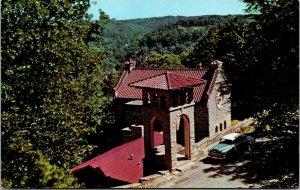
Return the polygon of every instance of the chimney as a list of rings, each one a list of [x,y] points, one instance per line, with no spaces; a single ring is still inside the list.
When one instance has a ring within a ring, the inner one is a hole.
[[[136,61],[131,58],[130,59],[124,62],[124,70],[128,70],[126,71],[131,72],[134,67],[135,69],[136,63]]]
[[[215,70],[216,69],[220,70],[222,67],[223,62],[222,62],[218,60],[214,60],[214,61],[210,63],[209,68],[210,69]]]

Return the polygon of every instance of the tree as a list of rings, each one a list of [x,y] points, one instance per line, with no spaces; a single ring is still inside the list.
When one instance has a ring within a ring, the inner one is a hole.
[[[188,67],[205,67],[215,59],[216,50],[216,46],[218,42],[218,36],[219,28],[217,27],[212,27],[208,32],[208,34],[201,39],[195,46],[193,51],[191,53],[187,58],[188,62],[183,62],[184,65]]]
[[[154,53],[150,54],[146,61],[146,65],[149,67],[158,68],[177,68],[184,67],[180,62],[179,56],[174,54],[165,54]]]
[[[274,102],[283,103],[288,99],[293,99],[294,103],[298,104],[299,82],[299,53],[299,4],[297,0],[287,1],[274,0],[260,1],[251,1],[245,0],[248,5],[248,11],[251,12],[251,11],[259,13],[255,18],[256,20],[256,29],[255,33],[257,37],[255,50],[257,55],[257,70],[259,71],[257,77],[261,79],[265,83],[260,83],[261,94],[262,96],[261,102],[267,101],[267,105],[272,105]],[[286,98],[282,98],[282,91],[284,93]]]
[[[13,151],[9,152],[11,158],[17,163],[22,163],[22,165],[14,165],[10,171],[5,170],[1,173],[6,177],[2,181],[2,187],[11,188],[15,187],[24,188],[79,188],[84,186],[79,184],[78,184],[76,179],[73,175],[70,170],[63,169],[55,165],[50,164],[48,160],[44,157],[41,151],[36,151],[28,149],[24,149],[20,151]],[[26,165],[27,167],[21,166]]]
[[[257,111],[256,106],[252,104],[257,101],[259,89],[257,87],[257,82],[261,82],[261,78],[253,77],[257,71],[257,66],[255,66],[256,55],[255,51],[256,42],[254,30],[254,22],[250,22],[250,23],[243,19],[239,18],[234,18],[225,24],[225,26],[219,31],[218,36],[218,41],[215,47],[215,58],[223,61],[224,62],[223,66],[228,80],[232,85],[231,92],[232,112],[233,116],[238,118],[253,115]]]
[[[30,170],[37,171],[34,165],[26,165],[22,159],[22,151],[30,145],[29,151],[35,151],[40,152],[50,165],[56,165],[64,169],[68,169],[76,164],[80,163],[94,147],[87,143],[86,137],[95,131],[97,123],[101,122],[103,108],[110,98],[103,95],[102,89],[104,85],[103,79],[107,76],[101,61],[105,54],[103,50],[92,48],[87,43],[92,40],[98,43],[102,41],[101,35],[108,17],[101,11],[100,20],[92,23],[88,14],[89,2],[80,0],[66,1],[55,0],[51,1],[42,1],[8,0],[2,2],[2,62],[1,66],[2,72],[2,130],[1,134],[2,140],[2,179],[10,181],[13,188],[26,187],[38,187],[38,183],[23,184],[17,183],[25,178],[21,175],[17,176],[11,174]],[[31,175],[38,180],[41,176],[34,171]],[[92,34],[98,34],[97,38],[93,38]],[[57,187],[53,184],[47,187]]]
[[[248,10],[256,12],[257,14],[247,16],[247,19],[234,18],[221,28],[212,28],[207,35],[200,40],[195,46],[193,51],[181,61],[184,65],[190,67],[195,67],[199,66],[206,67],[212,60],[217,59],[222,60],[225,72],[229,81],[232,85],[232,97],[233,113],[234,117],[247,117],[263,110],[271,106],[275,103],[281,104],[287,102],[291,102],[287,99],[292,99],[295,105],[297,104],[299,87],[298,82],[298,66],[299,56],[297,52],[299,49],[298,43],[299,39],[298,34],[299,30],[298,25],[298,11],[299,6],[297,1],[279,1],[275,0],[261,1],[249,1],[245,0],[249,3]],[[289,98],[283,98],[282,92],[284,92],[284,96]]]

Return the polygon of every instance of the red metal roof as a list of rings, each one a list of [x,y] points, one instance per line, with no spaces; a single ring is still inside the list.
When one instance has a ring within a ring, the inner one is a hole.
[[[205,81],[199,78],[195,78],[183,76],[184,75],[177,74],[167,71],[165,73],[158,75],[129,84],[129,86],[133,86],[139,88],[148,88],[164,90],[172,90],[179,89],[185,87],[190,87],[199,85],[205,83]]]
[[[115,96],[116,98],[137,99],[142,99],[142,89],[139,89],[128,85],[134,82],[139,81],[159,75],[161,75],[168,71],[169,72],[187,77],[193,77],[191,78],[201,79],[204,74],[206,73],[208,69],[194,68],[186,68],[174,69],[152,68],[134,68],[131,72],[125,71],[123,73],[116,87],[115,88]],[[200,85],[193,88],[195,102],[199,102],[201,98],[205,88],[206,82],[203,81],[204,83]]]
[[[71,169],[72,172],[75,172],[88,166],[90,166],[93,168],[99,168],[105,175],[105,176],[127,182],[132,183],[138,182],[139,178],[143,177],[143,164],[142,160],[144,157],[144,137],[142,137],[119,146],[104,153]],[[155,146],[159,145],[163,143],[163,137],[159,132],[154,132]],[[132,159],[129,159],[131,154],[132,154]]]

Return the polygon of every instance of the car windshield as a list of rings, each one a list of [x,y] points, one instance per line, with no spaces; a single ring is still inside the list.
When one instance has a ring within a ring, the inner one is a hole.
[[[221,139],[220,143],[225,144],[232,144],[232,141],[227,139]]]

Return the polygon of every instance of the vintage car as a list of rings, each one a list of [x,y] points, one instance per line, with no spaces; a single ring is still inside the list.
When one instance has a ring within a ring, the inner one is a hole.
[[[237,152],[246,148],[250,148],[250,146],[255,140],[253,137],[240,134],[241,133],[231,133],[226,135],[221,138],[220,143],[214,146],[209,149],[208,156],[209,158],[218,159],[224,159],[229,158]]]

